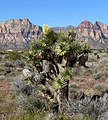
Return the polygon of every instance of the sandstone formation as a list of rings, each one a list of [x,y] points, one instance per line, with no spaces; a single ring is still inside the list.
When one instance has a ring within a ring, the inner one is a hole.
[[[86,20],[82,22],[76,27],[70,26],[72,25],[65,27],[53,27],[53,30],[57,31],[61,30],[66,31],[70,29],[74,29],[76,32],[76,38],[79,40],[90,43],[91,47],[94,48],[98,49],[103,48],[108,48],[108,26],[105,24],[98,21],[97,21],[94,23],[89,22],[89,21]]]
[[[24,19],[12,19],[4,22],[0,22],[0,49],[28,49],[30,41],[37,39],[37,36],[42,33],[42,28],[39,26],[34,25],[26,18]]]
[[[94,49],[94,47],[97,48],[102,48],[106,47],[104,48],[108,47],[108,26],[105,24],[97,21],[93,24],[86,20],[82,22],[81,23],[80,25],[76,27],[77,39],[87,42],[89,42]]]
[[[25,18],[23,19],[12,19],[4,22],[0,22],[0,49],[28,49],[31,41],[36,40],[39,35],[42,35],[42,27],[35,25],[32,24],[29,20],[30,19]],[[108,26],[105,24],[98,21],[92,24],[92,23],[86,20],[82,22],[76,27],[74,27],[70,25],[66,27],[55,27],[51,28],[55,31],[57,31],[61,30],[66,31],[70,29],[74,29],[76,32],[76,37],[77,39],[82,41],[89,42],[92,48],[108,48]]]

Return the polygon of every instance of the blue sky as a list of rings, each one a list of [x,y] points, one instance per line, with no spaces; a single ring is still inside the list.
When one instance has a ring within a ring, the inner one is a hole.
[[[18,19],[19,18],[23,19],[24,18],[28,18],[33,24],[40,25],[47,24],[52,27],[53,26],[64,26],[71,25],[75,26],[79,25],[81,21],[85,20],[89,20],[91,22],[97,21],[101,21],[107,24],[108,26],[108,0],[1,0],[0,3],[0,21],[3,21],[16,18]]]

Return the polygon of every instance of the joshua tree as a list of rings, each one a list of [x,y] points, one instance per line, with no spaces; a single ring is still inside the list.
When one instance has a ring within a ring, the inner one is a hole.
[[[65,33],[60,31],[60,32],[57,33],[55,32],[50,28],[46,25],[44,25],[43,28],[43,36],[42,36],[36,40],[36,42],[31,43],[31,45],[26,57],[28,61],[33,67],[33,75],[32,73],[28,80],[30,80],[34,86],[41,84],[41,91],[42,95],[48,99],[51,103],[57,103],[58,109],[61,113],[63,110],[63,105],[65,100],[68,100],[68,91],[69,81],[72,77],[73,73],[71,67],[76,63],[78,55],[82,54],[84,51],[84,44],[81,44],[76,40],[75,39],[76,34],[72,31],[69,31]],[[87,53],[88,52],[87,49],[86,52]]]

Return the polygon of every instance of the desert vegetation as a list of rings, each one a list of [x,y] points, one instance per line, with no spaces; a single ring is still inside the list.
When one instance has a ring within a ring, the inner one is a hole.
[[[1,109],[0,112],[0,116],[2,120],[107,120],[108,106],[108,73],[107,74],[108,67],[107,63],[108,59],[108,54],[107,50],[91,50],[89,45],[87,43],[76,40],[76,35],[74,31],[70,30],[66,32],[58,31],[60,32],[55,32],[50,28],[46,24],[43,27],[43,35],[39,36],[36,41],[31,42],[30,49],[26,51],[0,51],[0,82],[1,86],[0,91],[1,89],[0,98],[1,98],[0,105]],[[2,89],[5,87],[6,91]]]

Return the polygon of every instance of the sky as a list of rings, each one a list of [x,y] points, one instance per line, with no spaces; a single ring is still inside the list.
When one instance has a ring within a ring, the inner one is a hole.
[[[43,24],[47,24],[52,27],[57,26],[65,26],[69,25],[78,26],[83,20],[87,20],[93,23],[96,21],[100,21],[108,25],[108,0],[0,0],[0,22],[12,19],[21,19],[28,18],[33,24],[42,26]]]

